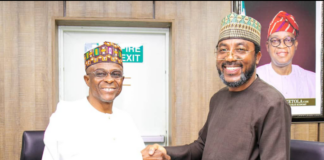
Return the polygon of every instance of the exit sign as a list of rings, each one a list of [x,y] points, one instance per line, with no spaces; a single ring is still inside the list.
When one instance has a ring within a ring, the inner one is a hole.
[[[124,63],[143,63],[143,45],[139,46],[135,46],[129,45],[127,46],[125,46],[122,48],[123,60]]]

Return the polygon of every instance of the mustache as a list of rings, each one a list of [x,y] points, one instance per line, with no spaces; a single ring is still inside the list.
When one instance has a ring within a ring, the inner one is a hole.
[[[243,67],[243,64],[239,62],[223,62],[221,65],[222,68],[225,68],[225,65],[233,65],[241,67]]]

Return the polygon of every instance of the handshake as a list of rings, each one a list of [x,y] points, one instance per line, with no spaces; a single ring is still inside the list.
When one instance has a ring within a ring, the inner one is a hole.
[[[141,152],[143,160],[171,160],[171,158],[168,154],[167,156],[166,150],[165,148],[157,144],[153,144],[155,145],[148,145],[145,149],[144,148]]]

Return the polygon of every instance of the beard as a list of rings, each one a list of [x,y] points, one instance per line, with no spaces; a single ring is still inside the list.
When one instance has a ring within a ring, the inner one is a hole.
[[[255,70],[255,65],[256,63],[254,59],[252,64],[249,68],[248,67],[246,72],[242,72],[240,76],[240,80],[239,80],[235,82],[229,82],[225,80],[224,73],[217,67],[218,72],[221,79],[224,84],[229,87],[238,87],[242,85],[248,81],[252,76]],[[221,66],[222,69],[225,65],[240,65],[241,67],[243,66],[242,63],[238,62],[223,62]]]

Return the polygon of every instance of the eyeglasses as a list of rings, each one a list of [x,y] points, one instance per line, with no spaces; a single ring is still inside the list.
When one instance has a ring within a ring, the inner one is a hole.
[[[254,50],[250,51],[247,50],[243,48],[238,48],[234,49],[231,53],[230,50],[225,49],[221,48],[219,49],[217,49],[216,53],[215,51],[216,57],[216,59],[219,60],[225,60],[225,58],[232,54],[233,58],[236,60],[243,60],[242,56],[243,57],[246,53],[254,52]]]
[[[110,75],[113,79],[121,79],[123,76],[123,72],[118,70],[113,71],[111,72],[107,72],[104,70],[97,70],[93,72],[90,73],[94,74],[95,77],[98,78],[102,79],[108,76],[109,73]]]
[[[295,41],[295,39],[291,37],[288,37],[284,39],[280,39],[275,37],[274,37],[270,39],[269,38],[270,43],[273,47],[277,47],[281,44],[282,40],[283,40],[284,44],[288,47],[292,47],[290,46],[294,45]]]

